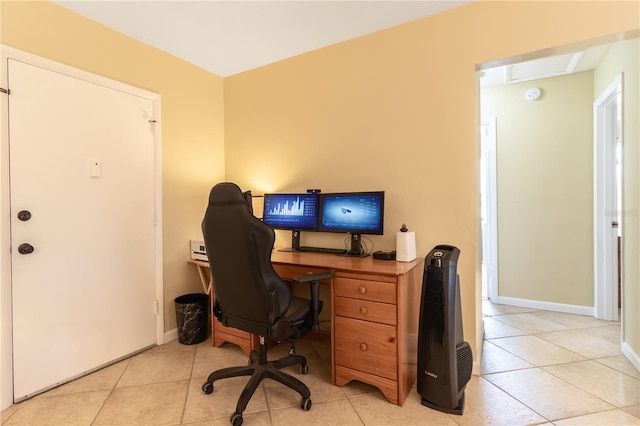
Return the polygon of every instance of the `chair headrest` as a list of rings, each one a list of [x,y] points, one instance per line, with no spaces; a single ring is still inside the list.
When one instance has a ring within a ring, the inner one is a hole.
[[[250,206],[250,202],[248,202],[246,196],[239,187],[239,186],[234,183],[228,182],[223,182],[215,185],[210,192],[209,201],[209,205],[236,205],[241,204]]]

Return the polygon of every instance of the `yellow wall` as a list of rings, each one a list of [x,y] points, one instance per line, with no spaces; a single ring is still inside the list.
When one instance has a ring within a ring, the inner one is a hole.
[[[521,83],[482,88],[481,117],[496,117],[497,137],[497,164],[498,268],[499,297],[533,300],[591,308],[594,300],[593,270],[593,71],[579,73]],[[535,103],[525,100],[524,93],[530,86],[542,89],[542,96]]]
[[[623,296],[626,308],[623,312],[624,335],[623,339],[630,350],[640,357],[640,261],[640,191],[640,125],[639,121],[640,113],[640,41],[635,39],[615,44],[607,53],[595,72],[595,98],[599,97],[607,88],[618,74],[623,73],[623,129],[622,133],[623,143],[623,179],[624,203],[621,221],[622,228],[623,260]]]
[[[199,226],[210,185],[225,178],[257,192],[318,187],[326,191],[368,189],[387,190],[386,236],[374,238],[375,249],[393,248],[395,231],[403,222],[417,233],[418,252],[421,257],[436,243],[454,244],[462,250],[460,265],[465,336],[478,354],[479,285],[476,281],[478,225],[477,143],[478,101],[475,72],[476,64],[637,29],[640,12],[637,1],[567,2],[480,2],[224,79],[211,74],[47,2],[1,1],[1,43],[161,94],[162,98],[165,330],[173,328],[173,298],[181,293],[199,290],[197,275],[186,264],[188,239],[200,236]],[[316,236],[333,243],[331,236]]]
[[[223,179],[225,174],[224,161],[223,85],[222,78],[107,28],[48,1],[2,1],[0,42],[6,45],[106,77],[161,94],[163,214],[164,291],[165,331],[176,328],[174,298],[188,292],[203,291],[195,269],[185,262],[189,255],[189,238],[201,239],[200,224],[212,184]],[[153,250],[152,246],[140,249]]]
[[[461,248],[460,271],[465,338],[470,342],[476,355],[479,341],[479,285],[477,281],[478,195],[477,173],[479,152],[477,136],[479,113],[475,71],[476,64],[638,29],[639,2],[504,2],[482,1],[437,15],[305,54],[225,79],[225,135],[227,178],[257,192],[268,190],[302,190],[311,187],[329,191],[366,189],[387,191],[387,211],[384,237],[372,238],[376,249],[394,248],[395,231],[403,222],[416,232],[418,255],[423,256],[436,244],[452,244]],[[307,235],[309,243],[340,244],[337,236]],[[277,244],[287,245],[286,235]]]

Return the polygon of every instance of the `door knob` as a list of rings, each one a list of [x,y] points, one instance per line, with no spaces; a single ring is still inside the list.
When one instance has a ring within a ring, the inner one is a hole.
[[[24,255],[33,253],[34,249],[34,248],[31,244],[27,243],[24,243],[19,245],[18,250],[19,253]]]
[[[26,210],[21,210],[23,211],[18,212],[17,216],[19,220],[23,221],[27,221],[30,220],[31,216],[31,214],[30,212]]]

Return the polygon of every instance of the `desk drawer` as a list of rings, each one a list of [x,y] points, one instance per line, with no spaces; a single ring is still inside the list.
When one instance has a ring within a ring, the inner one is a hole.
[[[342,297],[336,297],[334,303],[335,316],[343,316],[368,321],[392,325],[396,325],[396,305],[357,299],[346,298]]]
[[[397,350],[396,327],[392,326],[337,316],[334,317],[335,325],[335,364],[393,380],[397,380]]]
[[[371,281],[347,278],[339,277],[334,277],[334,294],[337,296],[394,304],[396,303],[396,284],[394,283]]]

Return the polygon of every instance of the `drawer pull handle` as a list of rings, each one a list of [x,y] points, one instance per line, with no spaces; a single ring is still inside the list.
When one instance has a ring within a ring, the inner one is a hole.
[[[365,315],[367,312],[367,308],[363,306],[362,308],[361,306],[359,310],[361,314]]]
[[[367,345],[365,343],[361,343],[360,345],[360,349],[363,351],[366,351],[367,349]]]
[[[364,286],[361,286],[359,289],[359,291],[361,294],[365,294],[367,290],[366,289]]]
[[[390,337],[388,341],[390,342],[388,343],[395,343],[396,339],[395,337]]]

